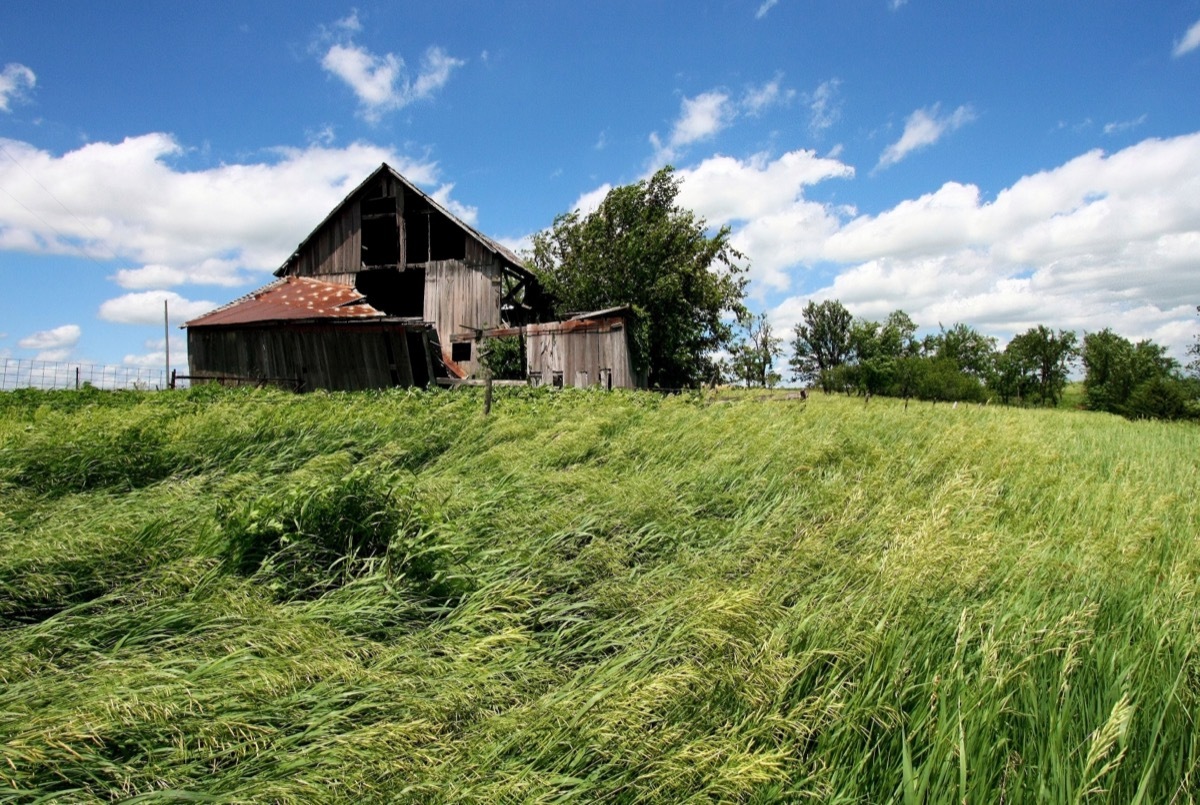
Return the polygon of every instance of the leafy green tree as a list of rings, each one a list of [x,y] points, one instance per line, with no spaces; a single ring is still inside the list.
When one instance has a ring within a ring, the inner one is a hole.
[[[1188,365],[1189,370],[1196,376],[1200,377],[1200,334],[1198,334],[1192,344],[1187,347],[1187,353],[1193,358]],[[1197,313],[1200,314],[1200,304],[1197,307]]]
[[[826,391],[830,391],[835,381],[829,373],[847,362],[852,352],[850,336],[853,316],[838,300],[827,300],[818,304],[810,300],[802,312],[802,320],[795,325],[790,366],[794,378],[806,383],[819,382]]]
[[[1019,366],[1025,374],[1025,379],[1030,381],[1042,404],[1056,406],[1067,381],[1070,370],[1078,354],[1076,333],[1068,330],[1055,331],[1043,325],[1039,325],[1013,338],[1006,349],[1014,358],[1013,366]]]
[[[730,358],[730,373],[734,379],[744,381],[746,386],[774,387],[781,379],[780,374],[774,370],[774,362],[782,353],[782,339],[774,335],[770,322],[765,313],[756,316],[748,314],[741,317],[739,324],[742,332],[733,345]]]
[[[630,304],[636,315],[634,361],[653,387],[674,388],[696,386],[715,373],[714,352],[729,345],[733,334],[728,314],[742,315],[745,284],[743,256],[730,245],[728,226],[710,235],[704,220],[676,203],[680,183],[669,165],[647,180],[611,189],[596,211],[585,216],[576,211],[557,216],[551,228],[534,236],[530,267],[553,302],[556,315]]]
[[[983,335],[965,323],[956,323],[948,329],[940,328],[940,333],[934,337],[931,345],[935,357],[953,361],[960,370],[978,378],[987,378],[992,372],[995,364],[996,342],[994,338]]]
[[[1085,398],[1088,409],[1117,413],[1132,418],[1178,418],[1187,414],[1188,390],[1179,376],[1179,363],[1167,354],[1166,348],[1149,340],[1143,340],[1135,344],[1106,328],[1100,332],[1087,334],[1084,339],[1081,355],[1085,370]]]
[[[935,402],[965,401],[978,402],[984,398],[984,389],[979,379],[962,371],[953,359],[933,357],[925,359],[917,383],[917,393],[919,398]]]
[[[1177,379],[1167,376],[1156,376],[1141,383],[1134,388],[1123,410],[1124,415],[1133,419],[1180,419],[1190,416],[1185,388],[1184,384]]]

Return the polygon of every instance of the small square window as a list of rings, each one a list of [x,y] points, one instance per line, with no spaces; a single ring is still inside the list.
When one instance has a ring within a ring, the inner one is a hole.
[[[563,372],[559,371],[555,371],[553,374],[552,383],[553,387],[558,388],[563,388]]]
[[[471,360],[472,352],[472,346],[471,342],[456,342],[452,344],[452,360],[457,363]]]

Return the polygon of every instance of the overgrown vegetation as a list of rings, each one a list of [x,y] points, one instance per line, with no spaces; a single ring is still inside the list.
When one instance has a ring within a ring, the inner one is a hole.
[[[0,799],[18,801],[771,802],[1194,801],[1200,762],[1200,664],[1198,429],[1189,424],[1137,422],[1087,412],[871,403],[821,395],[805,403],[760,392],[663,398],[651,394],[499,389],[489,418],[476,391],[306,395],[202,388],[176,393],[24,392],[0,396]]]

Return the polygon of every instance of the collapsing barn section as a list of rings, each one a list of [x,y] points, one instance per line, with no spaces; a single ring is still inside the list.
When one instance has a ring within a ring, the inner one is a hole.
[[[252,383],[278,385],[299,390],[315,389],[354,390],[395,386],[426,386],[439,372],[432,359],[436,345],[426,324],[393,318],[367,304],[364,297],[352,288],[311,279],[285,278],[188,323],[189,372],[193,382]]]

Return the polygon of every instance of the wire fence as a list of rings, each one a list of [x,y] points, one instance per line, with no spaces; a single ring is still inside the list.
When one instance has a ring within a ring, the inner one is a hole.
[[[48,390],[55,389],[78,389],[88,386],[107,390],[122,389],[165,390],[170,386],[170,379],[164,368],[155,368],[139,366],[87,364],[75,362],[62,362],[24,359],[0,358],[0,390],[7,391],[25,388]]]

